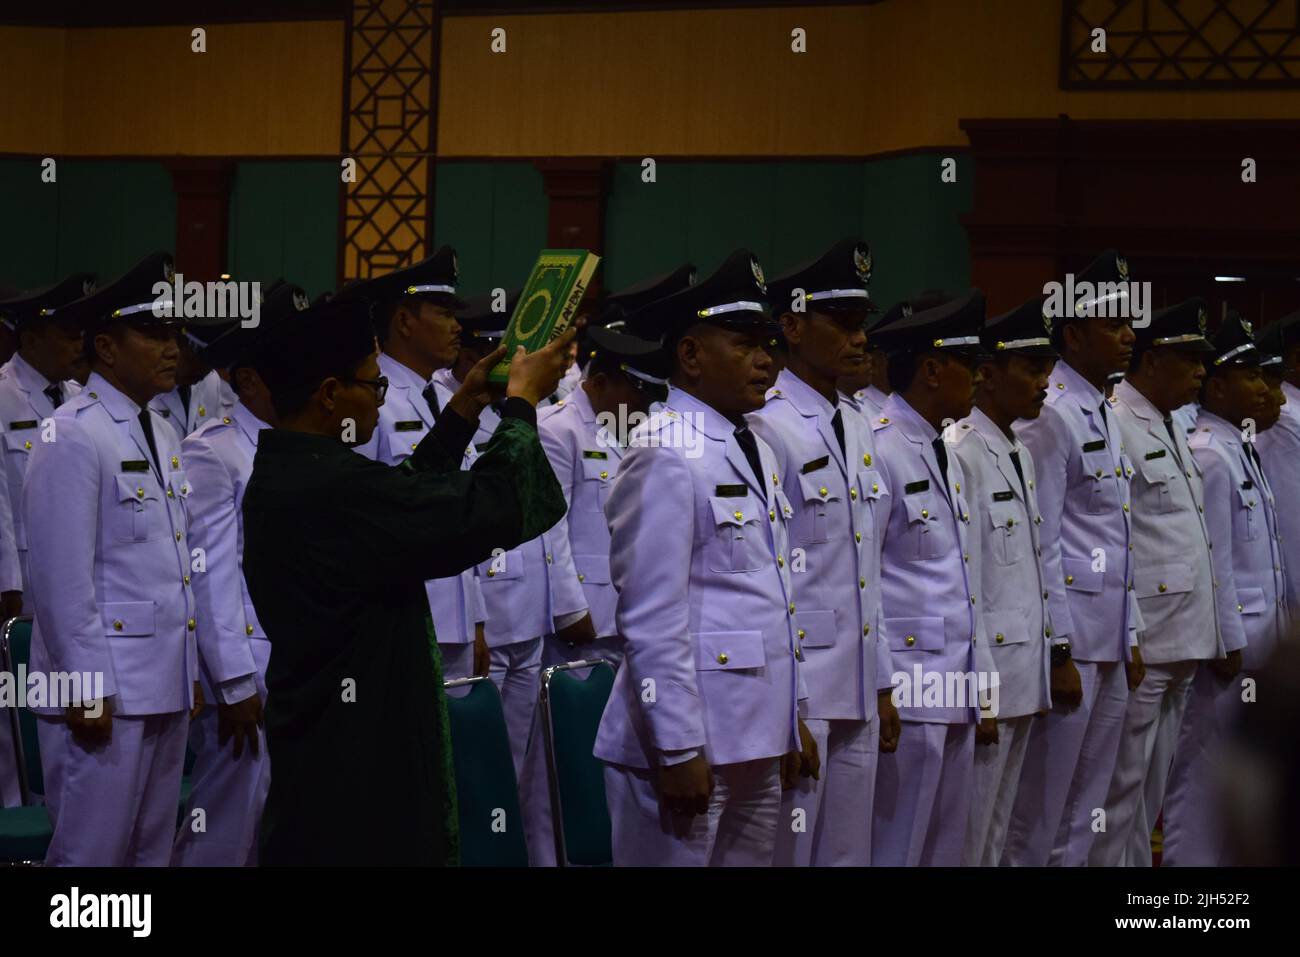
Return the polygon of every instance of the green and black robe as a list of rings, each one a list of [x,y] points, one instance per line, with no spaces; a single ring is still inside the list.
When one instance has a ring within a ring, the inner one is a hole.
[[[455,864],[458,860],[455,791],[445,698],[424,580],[450,576],[543,533],[564,515],[565,501],[538,439],[533,408],[521,400],[507,400],[506,413],[486,449],[468,472],[459,467],[475,426],[448,409],[403,465],[392,467],[368,460],[332,437],[277,429],[262,431],[244,501],[244,573],[257,615],[273,647],[267,673],[266,734],[273,774],[261,831],[260,859],[263,864]]]

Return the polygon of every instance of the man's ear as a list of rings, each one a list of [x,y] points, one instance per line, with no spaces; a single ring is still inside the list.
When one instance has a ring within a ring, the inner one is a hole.
[[[792,312],[786,311],[780,317],[782,333],[789,344],[796,345],[800,344],[802,339],[803,322],[801,320],[807,316],[798,316]]]
[[[1062,329],[1062,341],[1066,351],[1082,352],[1085,348],[1081,322],[1067,322]]]
[[[323,381],[314,394],[313,399],[328,411],[332,412],[335,408],[337,403],[337,394],[343,383],[337,377],[329,377]]]
[[[688,334],[679,339],[676,346],[677,368],[688,380],[693,380],[699,377],[702,365],[703,357],[702,341],[692,335]]]
[[[942,362],[940,358],[932,353],[922,359],[919,373],[924,383],[930,388],[937,389],[940,385],[942,377]]]
[[[111,335],[105,332],[96,333],[93,342],[94,350],[100,361],[110,368],[115,364],[117,343]]]
[[[398,334],[404,337],[409,335],[412,321],[414,317],[409,307],[404,303],[395,307],[389,326],[389,337]]]

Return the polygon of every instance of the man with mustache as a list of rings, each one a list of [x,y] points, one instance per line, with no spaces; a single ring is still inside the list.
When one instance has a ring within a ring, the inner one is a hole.
[[[1129,486],[1132,470],[1114,414],[1104,397],[1110,375],[1127,370],[1135,335],[1127,317],[1102,311],[1103,303],[1084,299],[1069,305],[1070,315],[1053,317],[1051,341],[1061,356],[1053,370],[1044,407],[1038,418],[1017,423],[1015,431],[1033,457],[1042,525],[1039,529],[1045,583],[1052,625],[1051,674],[1052,711],[1032,730],[1002,862],[1022,866],[1083,866],[1093,838],[1094,809],[1102,805],[1113,769],[1129,689],[1140,679],[1141,656],[1136,650],[1137,604],[1129,588],[1132,581]],[[1128,263],[1114,249],[1102,254],[1077,276],[1080,282],[1118,282],[1128,278]]]
[[[876,337],[888,355],[891,394],[874,426],[874,437],[889,501],[883,524],[881,579],[883,627],[895,671],[891,678],[901,721],[897,751],[880,755],[876,781],[871,855],[876,866],[954,866],[960,863],[969,810],[977,722],[983,735],[996,727],[985,696],[997,678],[984,631],[978,570],[980,529],[974,525],[961,461],[950,455],[941,433],[946,425],[969,414],[984,352],[979,336],[985,321],[985,298],[978,289],[959,297],[918,302],[912,315],[878,331]]]
[[[1214,573],[1230,606],[1222,617],[1225,647],[1238,647],[1226,656],[1199,663],[1187,702],[1164,803],[1164,846],[1162,864],[1173,866],[1217,866],[1236,862],[1224,859],[1224,840],[1220,823],[1227,810],[1219,805],[1216,772],[1221,768],[1226,734],[1241,715],[1242,705],[1273,689],[1254,687],[1269,680],[1263,669],[1288,631],[1283,560],[1278,534],[1277,504],[1255,448],[1255,435],[1275,425],[1271,396],[1260,366],[1263,358],[1248,324],[1234,310],[1212,340],[1215,352],[1207,354],[1196,430],[1188,443],[1204,478],[1205,519],[1211,538]]]
[[[1200,662],[1238,652],[1243,644],[1235,599],[1222,575],[1216,575],[1205,511],[1205,492],[1200,468],[1193,459],[1184,432],[1173,420],[1172,411],[1196,399],[1205,375],[1203,359],[1215,349],[1205,338],[1206,316],[1204,300],[1193,298],[1155,313],[1147,327],[1137,330],[1135,348],[1125,380],[1116,387],[1111,407],[1136,470],[1132,483],[1133,589],[1141,610],[1138,639],[1145,675],[1129,695],[1114,771],[1104,805],[1104,824],[1090,848],[1088,863],[1094,866],[1151,866],[1150,835],[1162,802],[1190,684]],[[1238,655],[1224,666],[1233,672],[1240,666]]]
[[[611,578],[619,594],[615,620],[626,651],[597,734],[594,754],[604,762],[615,865],[771,866],[777,836],[782,786],[818,772],[816,746],[798,713],[802,687],[787,523],[792,512],[770,448],[751,431],[746,415],[762,407],[771,363],[764,347],[773,332],[765,310],[766,287],[760,266],[747,249],[735,250],[711,277],[641,309],[631,325],[661,329],[673,363],[666,406],[637,435],[624,458],[605,510],[610,529]]]
[[[349,286],[339,297],[364,301],[370,308],[380,347],[379,368],[390,384],[373,437],[355,450],[369,458],[392,466],[405,461],[434,424],[454,392],[434,377],[435,372],[451,368],[460,354],[462,330],[453,312],[464,304],[457,296],[458,262],[454,248],[442,245],[431,257],[411,266]],[[425,582],[445,679],[488,674],[488,649],[484,633],[485,612],[481,590],[472,567],[455,576]]]
[[[802,668],[809,695],[803,714],[822,760],[821,779],[806,778],[784,793],[775,863],[788,866],[868,866],[871,861],[871,815],[878,754],[897,746],[898,714],[890,698],[890,655],[880,635],[880,551],[889,499],[869,426],[840,399],[837,381],[858,371],[865,360],[866,328],[872,308],[868,292],[871,253],[864,242],[843,239],[820,257],[769,283],[768,301],[781,320],[789,357],[762,409],[752,417],[754,431],[773,449],[781,485],[795,510],[789,522],[791,552],[800,556],[793,577]]]
[[[977,740],[971,808],[962,863],[970,866],[998,866],[1034,717],[1050,708],[1050,640],[1052,632],[1040,558],[1040,517],[1032,458],[1014,432],[1013,422],[1036,419],[1043,408],[1050,373],[1057,354],[1050,341],[1051,320],[1043,317],[1043,296],[1036,296],[1019,307],[989,321],[980,337],[991,358],[982,364],[974,411],[947,431],[949,443],[967,478],[967,500],[974,506],[980,531],[978,561],[982,621],[999,678],[995,732]]]
[[[55,829],[46,863],[79,866],[166,866],[175,830],[190,708],[202,707],[197,688],[196,624],[185,501],[191,490],[178,437],[149,407],[150,400],[173,387],[178,353],[172,320],[152,289],[172,277],[172,257],[156,252],[113,283],[63,308],[84,324],[92,372],[82,392],[54,412],[52,440],[33,444],[24,497],[35,620],[30,671],[75,671],[103,675],[103,697],[36,709],[48,808]],[[57,504],[47,493],[59,489]]]

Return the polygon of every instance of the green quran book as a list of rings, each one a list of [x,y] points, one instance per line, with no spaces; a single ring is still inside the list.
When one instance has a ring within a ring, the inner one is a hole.
[[[520,344],[531,354],[565,332],[574,320],[601,257],[584,250],[546,249],[542,251],[524,286],[502,341],[507,350],[505,359],[489,373],[489,381],[500,383],[507,382],[510,360]]]

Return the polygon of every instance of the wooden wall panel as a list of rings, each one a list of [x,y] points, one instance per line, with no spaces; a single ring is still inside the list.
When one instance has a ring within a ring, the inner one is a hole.
[[[0,152],[18,152],[57,156],[64,152],[63,120],[66,30],[4,26],[0,28]]]
[[[776,8],[447,18],[444,25],[438,148],[443,156],[870,155],[925,146],[966,144],[958,120],[968,117],[1053,117],[1137,119],[1262,118],[1300,115],[1300,91],[1149,93],[1066,92],[1058,89],[1060,4],[1049,0],[893,0],[868,7]],[[808,31],[808,53],[790,53],[790,30],[799,25]],[[490,52],[490,31],[497,26],[507,29],[507,54]]]
[[[343,43],[342,22],[316,21],[208,25],[206,53],[191,53],[190,27],[170,27],[0,31],[0,65],[5,110],[0,111],[0,151],[96,156],[185,155],[338,155],[341,111]],[[20,58],[18,66],[5,64],[12,54]]]

